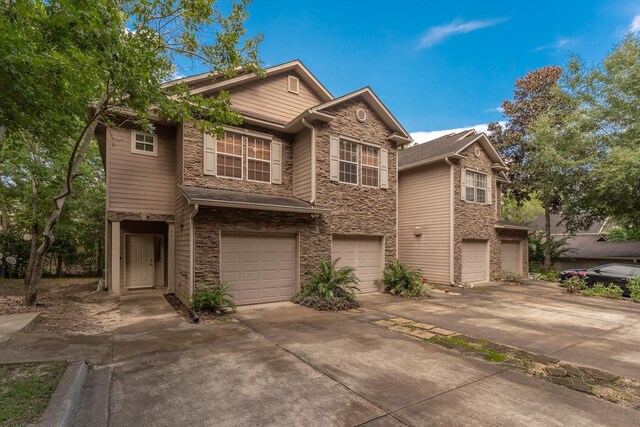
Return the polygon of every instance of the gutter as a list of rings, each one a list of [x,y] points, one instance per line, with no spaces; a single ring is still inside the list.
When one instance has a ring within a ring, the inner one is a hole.
[[[312,163],[311,174],[311,198],[310,203],[315,206],[316,196],[316,132],[315,127],[309,124],[304,117],[301,119],[301,123],[311,131],[311,159]]]
[[[465,158],[465,156],[458,154],[452,154],[447,154],[432,158],[418,161],[405,165],[399,166],[398,170],[402,171],[429,164],[444,160],[446,161],[450,161],[450,159],[455,159],[457,160]]]
[[[189,199],[189,203],[196,205],[196,214],[198,205],[217,207],[222,207],[244,209],[249,209],[273,211],[283,212],[316,213],[322,213],[329,212],[329,209],[317,207],[299,207],[257,203],[245,202],[238,202],[217,200],[197,199]]]
[[[450,254],[449,259],[449,272],[450,284],[453,285],[454,283],[454,264],[455,242],[454,226],[455,214],[455,205],[454,176],[455,178],[454,169],[454,165],[449,158],[450,157],[445,157],[444,160],[450,167],[450,203],[449,224],[450,222],[449,230],[450,246],[449,250]]]

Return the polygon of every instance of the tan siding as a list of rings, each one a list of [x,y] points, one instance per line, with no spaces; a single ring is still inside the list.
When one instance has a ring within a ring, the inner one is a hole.
[[[288,122],[307,109],[322,103],[321,99],[311,91],[309,87],[300,79],[299,94],[288,92],[287,87],[287,80],[288,74],[284,73],[252,82],[229,90],[233,107],[241,111],[255,113],[281,121]]]
[[[186,200],[176,189],[175,198],[176,223],[174,228],[175,238],[175,294],[184,304],[189,305],[190,301],[190,247],[190,209],[186,202]],[[181,125],[176,136],[175,186],[183,184],[183,128]]]
[[[307,129],[297,134],[294,140],[293,149],[293,196],[309,202],[312,196],[311,183],[312,179],[311,174],[311,131]]]
[[[119,129],[109,128],[107,132],[108,158],[107,156],[108,210],[115,211],[142,212],[160,214],[173,214],[175,199],[175,148],[173,131],[169,130],[159,129],[158,136],[158,156],[148,156],[131,153],[131,131],[127,129]]]
[[[399,214],[398,221],[399,259],[410,266],[421,270],[429,282],[445,284],[449,284],[450,236],[450,172],[449,165],[443,164],[401,173],[399,181]],[[422,227],[423,236],[414,236],[414,227]]]

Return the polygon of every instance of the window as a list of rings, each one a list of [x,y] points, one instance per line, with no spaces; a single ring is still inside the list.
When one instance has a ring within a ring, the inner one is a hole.
[[[146,155],[153,156],[157,156],[157,136],[151,134],[140,132],[133,132],[132,137],[132,143],[131,152],[133,153]]]
[[[484,174],[467,170],[464,183],[465,200],[469,202],[486,203],[487,181],[487,176]]]
[[[339,181],[344,183],[357,184],[358,182],[358,165],[357,150],[358,146],[357,143],[344,140],[341,139],[339,146]]]
[[[238,179],[242,179],[242,156],[243,152],[242,135],[230,132],[224,132],[224,138],[217,140],[217,172],[218,176]]]
[[[379,187],[379,149],[368,146],[362,146],[361,173],[362,186]]]
[[[249,135],[247,145],[247,179],[253,181],[270,182],[271,178],[270,174],[271,168],[271,145],[270,141],[265,139],[251,136]]]

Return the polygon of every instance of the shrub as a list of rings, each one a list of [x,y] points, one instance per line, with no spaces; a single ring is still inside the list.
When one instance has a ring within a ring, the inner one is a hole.
[[[206,288],[198,289],[195,293],[191,308],[196,311],[202,311],[216,313],[224,312],[228,308],[234,311],[236,310],[236,306],[232,298],[228,292],[229,285],[225,283],[221,283],[220,285],[213,288]]]
[[[583,290],[582,294],[586,296],[599,296],[609,298],[619,298],[623,295],[623,290],[618,286],[614,284],[607,286],[601,283],[596,283],[592,288]]]
[[[499,270],[496,274],[496,279],[499,281],[518,283],[523,277],[523,275],[519,273],[507,270]]]
[[[336,265],[339,259],[337,259],[332,262],[325,260],[320,260],[318,271],[306,273],[307,281],[303,284],[301,292],[302,297],[314,296],[326,300],[337,298],[342,298],[350,300],[355,300],[355,292],[359,290],[357,286],[359,280],[355,273],[355,269],[351,267],[343,267],[338,269]]]
[[[632,300],[636,302],[640,302],[640,276],[638,276],[633,279],[629,280],[627,286],[630,291],[630,296]]]
[[[292,302],[311,308],[322,311],[338,311],[358,308],[360,305],[357,300],[339,297],[335,297],[331,299],[324,299],[317,296],[307,296],[297,295],[292,298]]]
[[[547,271],[542,271],[537,274],[537,278],[538,280],[549,281],[556,281],[559,279],[560,275],[558,271],[554,270],[549,270]]]
[[[586,289],[586,282],[581,278],[574,276],[570,278],[563,281],[562,284],[566,289],[568,293],[575,293],[580,290]]]
[[[404,297],[413,297],[430,296],[428,287],[422,283],[422,275],[420,271],[409,267],[396,259],[386,267],[384,271],[384,279],[385,291],[393,295],[400,295]]]

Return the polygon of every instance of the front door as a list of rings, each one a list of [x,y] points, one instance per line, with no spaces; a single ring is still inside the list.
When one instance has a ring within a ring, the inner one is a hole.
[[[127,235],[126,270],[126,288],[147,287],[154,287],[154,235]]]

